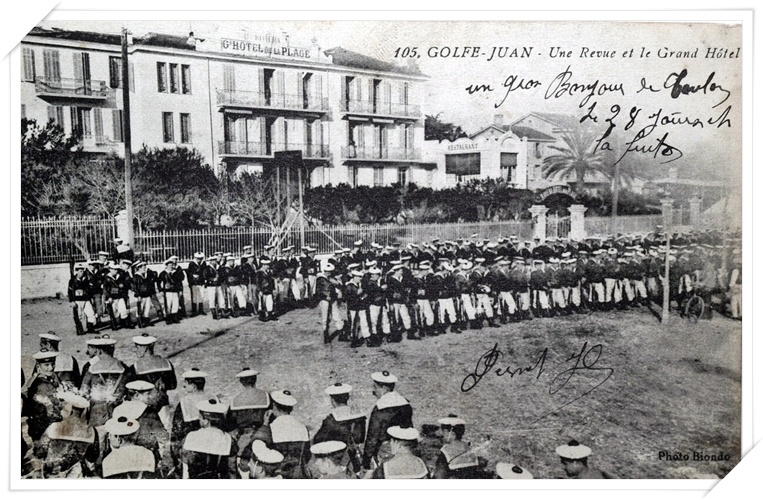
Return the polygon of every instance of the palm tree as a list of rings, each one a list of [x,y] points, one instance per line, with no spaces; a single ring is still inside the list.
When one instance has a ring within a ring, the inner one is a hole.
[[[551,180],[564,180],[575,177],[575,191],[579,193],[583,192],[586,172],[599,172],[611,179],[611,165],[605,164],[605,153],[601,151],[594,151],[594,142],[597,134],[592,129],[578,125],[565,130],[560,134],[565,145],[559,146],[553,145],[549,147],[559,153],[545,158],[543,169],[544,175]]]

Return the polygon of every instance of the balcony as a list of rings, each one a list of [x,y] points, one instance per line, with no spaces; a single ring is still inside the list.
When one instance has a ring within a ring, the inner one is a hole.
[[[267,158],[272,156],[267,144],[262,142],[223,141],[218,141],[218,151],[220,155],[225,156],[250,157]]]
[[[300,150],[304,159],[329,159],[329,150],[328,146],[319,144],[298,144],[292,143],[287,146],[288,147],[282,149],[288,150]],[[275,149],[279,151],[282,150],[280,147]]]
[[[411,119],[417,119],[421,117],[421,108],[417,105],[398,103],[380,101],[376,102],[360,100],[345,100],[340,102],[340,106],[344,113],[352,114],[393,117]]]
[[[282,144],[276,144],[268,145],[267,143],[259,142],[221,141],[218,144],[218,151],[220,155],[247,158],[273,158],[273,152],[280,151],[288,151],[301,150],[304,159],[329,159],[329,150],[328,146],[319,144],[304,144],[290,143],[286,145]]]
[[[320,114],[327,113],[329,109],[327,98],[308,95],[257,92],[253,91],[230,91],[217,89],[217,106],[225,108],[230,107],[262,110],[283,111],[293,112],[297,114]]]
[[[66,78],[56,79],[47,79],[39,76],[35,81],[35,86],[36,94],[41,97],[63,97],[90,100],[103,100],[107,99],[113,95],[113,90],[107,86],[105,81],[95,80],[70,79]]]
[[[84,151],[98,153],[115,153],[119,154],[124,146],[123,143],[111,140],[108,136],[102,135],[84,134],[79,141]]]
[[[342,158],[348,160],[373,161],[379,160],[386,161],[411,161],[409,162],[421,161],[421,154],[418,149],[408,148],[399,148],[385,147],[381,148],[377,146],[373,147],[343,147],[341,151]]]

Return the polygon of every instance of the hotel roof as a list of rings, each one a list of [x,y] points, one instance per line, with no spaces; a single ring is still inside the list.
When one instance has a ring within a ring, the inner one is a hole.
[[[391,73],[422,77],[426,77],[416,65],[406,66],[400,66],[339,47],[335,47],[324,51],[326,55],[332,57],[333,65],[349,68]],[[67,30],[54,27],[49,29],[35,26],[27,35],[62,40],[72,40],[113,45],[121,45],[121,35],[86,31]],[[138,45],[172,48],[192,51],[196,51],[195,46],[188,44],[188,36],[173,35],[151,32],[139,37],[134,37],[133,44]]]

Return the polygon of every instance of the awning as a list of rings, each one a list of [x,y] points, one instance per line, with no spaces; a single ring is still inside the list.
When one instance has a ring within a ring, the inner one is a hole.
[[[517,166],[517,153],[508,153],[502,152],[500,160],[500,168],[509,168]]]
[[[446,174],[465,175],[476,175],[480,174],[480,169],[481,157],[479,152],[475,153],[446,154]]]

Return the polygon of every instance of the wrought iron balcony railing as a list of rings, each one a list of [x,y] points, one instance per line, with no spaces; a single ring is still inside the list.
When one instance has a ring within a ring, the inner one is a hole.
[[[72,97],[97,98],[104,99],[109,97],[113,90],[107,86],[105,81],[64,78],[56,79],[38,77],[35,81],[35,87],[37,95],[52,95]]]
[[[327,98],[310,95],[305,95],[248,91],[241,91],[221,90],[217,89],[217,104],[220,106],[239,106],[257,108],[270,108],[296,110],[326,112],[329,108]]]

